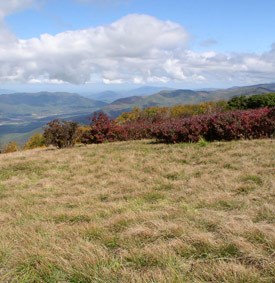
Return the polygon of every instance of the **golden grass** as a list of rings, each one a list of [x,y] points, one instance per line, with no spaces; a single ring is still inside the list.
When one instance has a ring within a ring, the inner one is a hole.
[[[275,142],[270,140],[201,144],[178,144],[174,145],[156,144],[146,141],[83,146],[74,149],[56,150],[36,150],[0,155],[0,282],[173,282],[274,282],[275,276],[275,203],[274,199],[275,153]]]

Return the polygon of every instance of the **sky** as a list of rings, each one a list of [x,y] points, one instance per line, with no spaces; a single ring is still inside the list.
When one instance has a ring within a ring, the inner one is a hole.
[[[218,0],[86,0],[0,0],[0,88],[27,91],[51,90],[84,91],[129,88],[147,85],[166,86],[181,88],[227,87],[241,85],[275,82],[275,0],[269,0]]]

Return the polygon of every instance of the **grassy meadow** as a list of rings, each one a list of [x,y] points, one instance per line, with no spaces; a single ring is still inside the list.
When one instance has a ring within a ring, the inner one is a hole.
[[[262,140],[189,144],[158,144],[145,140],[141,141],[82,146],[65,150],[42,149],[0,155],[0,282],[30,283],[35,282],[70,282],[74,283],[95,282],[219,282],[275,282],[275,140]]]

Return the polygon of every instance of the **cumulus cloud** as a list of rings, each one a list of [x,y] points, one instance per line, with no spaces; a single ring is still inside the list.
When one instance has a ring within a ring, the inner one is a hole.
[[[25,40],[15,38],[4,26],[0,24],[0,34],[4,40],[0,41],[0,81],[4,82],[55,83],[67,82],[77,84],[89,82],[103,82],[107,84],[116,83],[165,83],[171,81],[193,83],[208,82],[212,84],[231,81],[243,83],[250,83],[268,80],[274,80],[275,72],[275,46],[272,46],[271,50],[262,54],[223,54],[211,51],[205,52],[194,52],[188,48],[188,34],[182,26],[170,21],[163,21],[151,16],[145,15],[133,14],[122,18],[109,25],[80,30],[63,32],[56,35],[44,34],[39,37]],[[0,9],[4,15],[31,5],[34,1],[28,0],[8,1],[9,5],[0,0]]]
[[[188,35],[184,29],[179,25],[175,23],[167,21],[161,21],[153,17],[145,15],[137,15],[133,14],[125,17],[107,26],[101,26],[85,30],[71,31],[65,32],[55,35],[44,34],[39,37],[26,40],[18,40],[14,47],[7,49],[0,46],[0,60],[2,67],[0,70],[0,77],[4,80],[16,80],[27,81],[39,78],[45,78],[45,80],[60,80],[65,82],[82,83],[100,79],[111,82],[115,82],[119,81],[124,82],[136,80],[138,76],[146,80],[146,74],[152,73],[161,72],[161,68],[159,60],[163,56],[167,57],[177,49],[181,49],[186,46]]]

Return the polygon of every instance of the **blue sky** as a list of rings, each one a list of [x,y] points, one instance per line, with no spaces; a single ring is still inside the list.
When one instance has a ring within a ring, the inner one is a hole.
[[[5,39],[0,42],[0,49],[6,60],[0,70],[1,88],[6,87],[33,89],[37,90],[48,87],[54,89],[66,88],[76,90],[81,89],[106,88],[110,89],[128,86],[140,86],[145,84],[195,88],[200,87],[242,85],[275,81],[275,22],[274,17],[275,1],[271,0],[254,1],[242,0],[236,1],[198,0],[194,1],[178,0],[100,0],[0,0],[0,36]]]
[[[162,20],[170,20],[181,24],[193,36],[191,44],[194,48],[205,49],[213,42],[211,48],[218,51],[255,52],[260,52],[267,51],[275,40],[275,21],[274,16],[275,4],[274,0],[265,0],[261,1],[249,0],[221,0],[198,0],[194,1],[188,0],[140,0],[118,1],[96,1],[51,0],[47,1],[43,1],[40,5],[22,12],[11,15],[7,18],[7,22],[18,37],[23,38],[37,37],[43,33],[47,33],[54,34],[70,30],[84,29],[90,27],[109,24],[128,14],[146,14],[154,16]],[[200,44],[209,41],[209,45],[204,46],[200,46]]]

